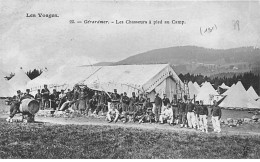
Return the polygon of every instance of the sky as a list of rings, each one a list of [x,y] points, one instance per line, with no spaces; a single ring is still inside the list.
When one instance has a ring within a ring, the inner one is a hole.
[[[260,41],[260,1],[239,2],[233,1],[210,2],[202,1],[161,1],[157,2],[153,1],[101,1],[99,2],[79,0],[12,0],[8,1],[4,0],[0,0],[0,70],[8,72],[12,72],[21,67],[26,70],[37,68],[59,69],[65,66],[74,66],[92,64],[99,62],[119,61],[133,55],[155,49],[177,46],[193,45],[208,48],[223,49],[247,46],[252,46],[259,47]],[[111,23],[117,20],[125,22],[126,20],[143,21],[156,20],[169,21],[176,20],[185,22],[185,24],[119,24]],[[110,24],[87,24],[81,23],[69,24],[70,20],[78,21],[91,20],[105,20],[110,22]],[[39,17],[26,17],[27,13],[32,14],[44,13],[49,14],[56,14],[60,17],[47,18]],[[207,27],[211,29],[206,31]]]

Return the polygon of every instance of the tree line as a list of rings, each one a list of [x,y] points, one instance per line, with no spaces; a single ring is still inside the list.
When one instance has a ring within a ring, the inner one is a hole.
[[[224,83],[228,86],[232,86],[232,84],[236,84],[239,81],[241,81],[246,90],[247,90],[251,85],[259,96],[259,93],[260,77],[258,73],[257,75],[251,72],[245,72],[247,73],[237,74],[233,74],[233,76],[226,77],[225,75],[220,76],[222,77],[217,76],[213,77],[204,76],[200,74],[189,74],[191,73],[183,74],[179,74],[179,78],[184,82],[185,81],[190,81],[195,82],[195,81],[200,85],[204,82],[206,81],[211,83],[216,90],[222,83]]]

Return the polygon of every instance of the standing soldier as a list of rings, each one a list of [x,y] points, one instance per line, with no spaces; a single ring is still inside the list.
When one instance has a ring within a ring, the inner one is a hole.
[[[53,93],[50,95],[49,99],[50,103],[50,107],[54,109],[55,111],[58,105],[59,98],[59,94],[57,93],[56,89],[53,89]]]
[[[194,105],[191,100],[189,100],[187,106],[187,119],[189,128],[196,128],[195,120]]]
[[[166,94],[165,93],[163,96],[162,103],[163,101],[163,105],[162,108],[163,106],[162,111],[164,111],[167,107],[169,104],[170,106],[170,102],[169,97],[168,99]]]
[[[207,106],[203,105],[203,101],[201,99],[200,103],[199,114],[199,119],[201,127],[201,129],[204,133],[204,130],[207,134],[208,133],[207,118],[208,114],[208,110]]]
[[[87,95],[83,88],[81,88],[79,93],[79,97],[77,98],[79,98],[79,102],[78,106],[79,110],[82,115],[85,115],[85,113],[88,115],[88,112],[86,113],[86,101]]]
[[[41,95],[40,89],[38,89],[37,94],[35,96],[35,100],[36,100],[39,102],[40,108],[42,103],[41,104],[42,97],[42,93]]]
[[[44,89],[41,90],[42,96],[42,103],[43,109],[49,107],[49,96],[50,92],[48,88],[47,89],[47,85],[44,85]]]
[[[122,114],[124,117],[124,121],[122,122],[126,122],[127,120],[127,114],[126,113],[128,112],[129,104],[130,100],[129,97],[128,97],[126,92],[124,92],[124,94],[121,100],[122,104]]]
[[[124,123],[128,120],[126,119],[132,117],[134,120],[135,112],[137,111],[138,101],[139,103],[139,99],[140,98],[136,97],[135,92],[132,92],[132,96],[129,101],[129,105],[127,111],[123,114],[125,119],[125,121],[123,121]]]
[[[185,104],[181,98],[178,103],[178,108],[179,116],[180,124],[181,128],[186,127],[187,127],[187,111],[186,107],[187,109],[186,102]]]
[[[154,111],[155,115],[155,122],[158,123],[159,121],[159,115],[161,114],[162,100],[159,96],[159,93],[157,93],[155,99],[154,98],[155,107]]]
[[[201,130],[201,128],[199,118],[199,114],[200,108],[199,101],[196,101],[195,104],[194,109],[195,119],[195,123],[197,130]]]
[[[221,132],[220,123],[220,119],[222,114],[221,109],[217,104],[216,100],[213,101],[214,104],[211,111],[212,121],[214,132],[220,133]]]
[[[92,115],[96,115],[96,110],[98,102],[98,100],[99,96],[97,91],[96,90],[94,95],[93,95],[91,100],[90,101],[90,106]]]
[[[97,116],[100,111],[101,111],[102,115],[101,113],[102,117],[104,114],[106,102],[106,96],[104,91],[100,92],[100,93],[98,97],[98,104],[96,112]]]

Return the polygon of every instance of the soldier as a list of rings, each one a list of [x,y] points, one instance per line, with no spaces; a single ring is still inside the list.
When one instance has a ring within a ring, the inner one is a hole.
[[[66,102],[66,94],[65,94],[63,89],[62,89],[60,94],[59,95],[59,100],[58,109],[60,109],[61,105]]]
[[[13,97],[13,100],[10,107],[10,114],[8,118],[5,120],[8,122],[12,122],[12,118],[13,118],[15,114],[19,112],[19,108],[22,100],[26,98],[31,97],[30,94],[24,97],[23,95],[22,97],[22,94],[20,90],[18,90],[17,93],[17,95]],[[27,93],[29,93],[28,90]]]
[[[37,91],[37,93],[34,98],[36,99],[34,100],[36,100],[39,102],[40,108],[42,103],[41,104],[42,96],[42,95],[39,88]]]
[[[204,133],[204,130],[207,134],[208,132],[207,119],[208,113],[208,109],[204,104],[203,106],[203,102],[201,99],[200,103],[199,112],[199,118],[201,129]]]
[[[165,93],[163,96],[162,103],[163,101],[163,105],[162,108],[163,106],[162,111],[164,111],[167,107],[169,104],[170,106],[170,102],[169,97],[168,99],[166,94]]]
[[[101,114],[103,117],[104,114],[106,102],[106,96],[104,91],[103,91],[99,93],[98,96],[98,102],[96,112],[97,116],[100,111],[103,113]]]
[[[47,89],[47,85],[44,85],[44,89],[41,90],[42,96],[42,103],[43,109],[49,107],[49,96],[50,92],[48,88]]]
[[[220,123],[220,119],[222,114],[221,109],[217,104],[216,100],[213,101],[214,104],[211,111],[212,121],[214,132],[220,133],[221,132]]]
[[[194,105],[191,100],[189,102],[188,100],[187,109],[187,119],[189,128],[196,128],[195,120]]]
[[[200,108],[199,101],[196,101],[195,104],[194,109],[195,119],[195,123],[197,130],[201,130],[200,122],[199,118],[199,114]]]
[[[124,123],[129,119],[132,117],[134,120],[135,113],[137,112],[137,108],[139,100],[138,96],[137,98],[134,91],[133,93],[132,91],[132,96],[129,101],[129,104],[128,109],[124,112],[126,113],[121,114],[124,116],[125,120],[123,121]]]
[[[165,120],[169,120],[169,125],[173,124],[173,112],[170,105],[168,105],[165,110],[161,113],[160,117],[159,121],[160,119],[160,124],[163,124]]]
[[[97,91],[96,91],[94,95],[93,95],[91,100],[90,101],[90,105],[91,113],[94,115],[96,115],[96,110],[98,102],[99,95]]]
[[[80,111],[81,114],[84,115],[85,115],[85,112],[87,116],[88,114],[88,112],[86,112],[86,101],[87,95],[83,88],[81,88],[79,94],[79,102],[78,107]]]
[[[157,93],[155,99],[154,98],[155,107],[154,111],[155,115],[155,122],[158,122],[159,120],[159,115],[161,114],[162,100],[159,96],[159,93]]]
[[[181,98],[178,103],[178,105],[179,119],[181,128],[186,127],[187,127],[187,115],[186,102],[185,104]]]
[[[140,119],[139,123],[142,122],[148,122],[152,123],[152,120],[154,120],[154,115],[152,111],[153,106],[151,102],[150,103],[150,98],[148,98],[147,97],[146,102],[144,106],[144,110],[145,114],[141,120]]]
[[[119,117],[119,112],[115,107],[113,104],[110,109],[111,110],[108,110],[106,119],[107,119],[110,124],[113,120],[115,123],[116,123]]]
[[[73,108],[76,110],[78,110],[79,98],[80,89],[79,85],[76,84],[73,89],[74,93],[73,91],[73,100],[74,101],[70,102],[70,106],[74,104],[75,107]]]
[[[55,111],[56,109],[56,108],[58,105],[59,99],[59,95],[56,90],[57,89],[53,89],[53,93],[51,94],[49,98],[50,98],[49,102],[50,100],[50,107],[54,109]]]
[[[30,89],[26,89],[26,94],[25,92],[24,96],[21,97],[21,100],[26,99],[34,99],[34,96],[30,94]]]

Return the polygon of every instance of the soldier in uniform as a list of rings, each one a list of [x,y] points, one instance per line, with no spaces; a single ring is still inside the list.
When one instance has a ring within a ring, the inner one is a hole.
[[[158,122],[159,120],[159,115],[161,114],[162,100],[159,96],[159,93],[157,93],[155,99],[154,98],[155,108],[154,112],[155,114],[155,122]]]
[[[34,100],[36,100],[39,102],[40,108],[42,104],[41,99],[42,101],[42,95],[40,91],[40,88],[39,90],[38,88],[37,93],[34,98],[36,99]]]
[[[187,114],[186,103],[184,103],[182,99],[179,99],[178,105],[179,119],[181,128],[186,127],[187,127]]]
[[[163,111],[168,107],[166,106],[170,105],[170,102],[169,97],[168,99],[166,94],[163,95],[162,103],[163,103],[162,107],[162,111]]]
[[[116,123],[119,117],[119,112],[115,107],[113,104],[109,110],[108,110],[106,119],[107,119],[110,124],[113,120],[115,123]]]
[[[189,128],[196,128],[195,119],[195,114],[194,110],[195,112],[195,107],[191,100],[189,100],[187,106],[187,119]]]
[[[101,110],[102,114],[103,115],[104,115],[106,103],[106,96],[104,91],[100,92],[98,99],[98,102],[96,114],[98,115],[98,114]]]
[[[203,101],[201,99],[200,103],[199,112],[199,120],[200,118],[199,122],[200,120],[201,129],[204,133],[204,130],[207,134],[208,132],[207,120],[208,114],[208,110],[207,106],[203,105]]]
[[[5,120],[8,122],[12,122],[12,118],[13,118],[15,114],[19,112],[19,108],[22,100],[28,98],[34,98],[30,93],[29,95],[30,90],[28,89],[25,91],[27,92],[23,97],[21,91],[19,90],[17,91],[17,95],[13,97],[13,100],[10,107],[10,114],[8,118]]]
[[[214,105],[212,108],[211,113],[212,119],[211,119],[212,121],[214,132],[220,133],[221,132],[220,123],[220,119],[222,115],[221,108],[217,105],[217,101],[215,100],[213,101]]]
[[[139,123],[142,122],[148,122],[152,123],[152,120],[154,120],[154,115],[152,110],[153,106],[151,102],[150,103],[150,98],[147,98],[144,106],[144,110],[143,111],[145,112],[145,116],[144,114],[143,117],[139,122]]]
[[[51,94],[49,98],[50,98],[50,107],[54,109],[55,111],[57,107],[59,102],[59,95],[56,90],[57,89],[53,89],[53,93]]]
[[[170,125],[173,124],[173,118],[174,120],[173,116],[173,112],[170,105],[168,105],[166,109],[161,113],[160,117],[159,121],[160,119],[160,124],[163,124],[166,119],[168,121],[169,119],[169,123]]]
[[[42,96],[42,103],[43,109],[49,107],[49,98],[50,92],[48,88],[47,89],[47,85],[44,85],[44,89],[41,90]]]

